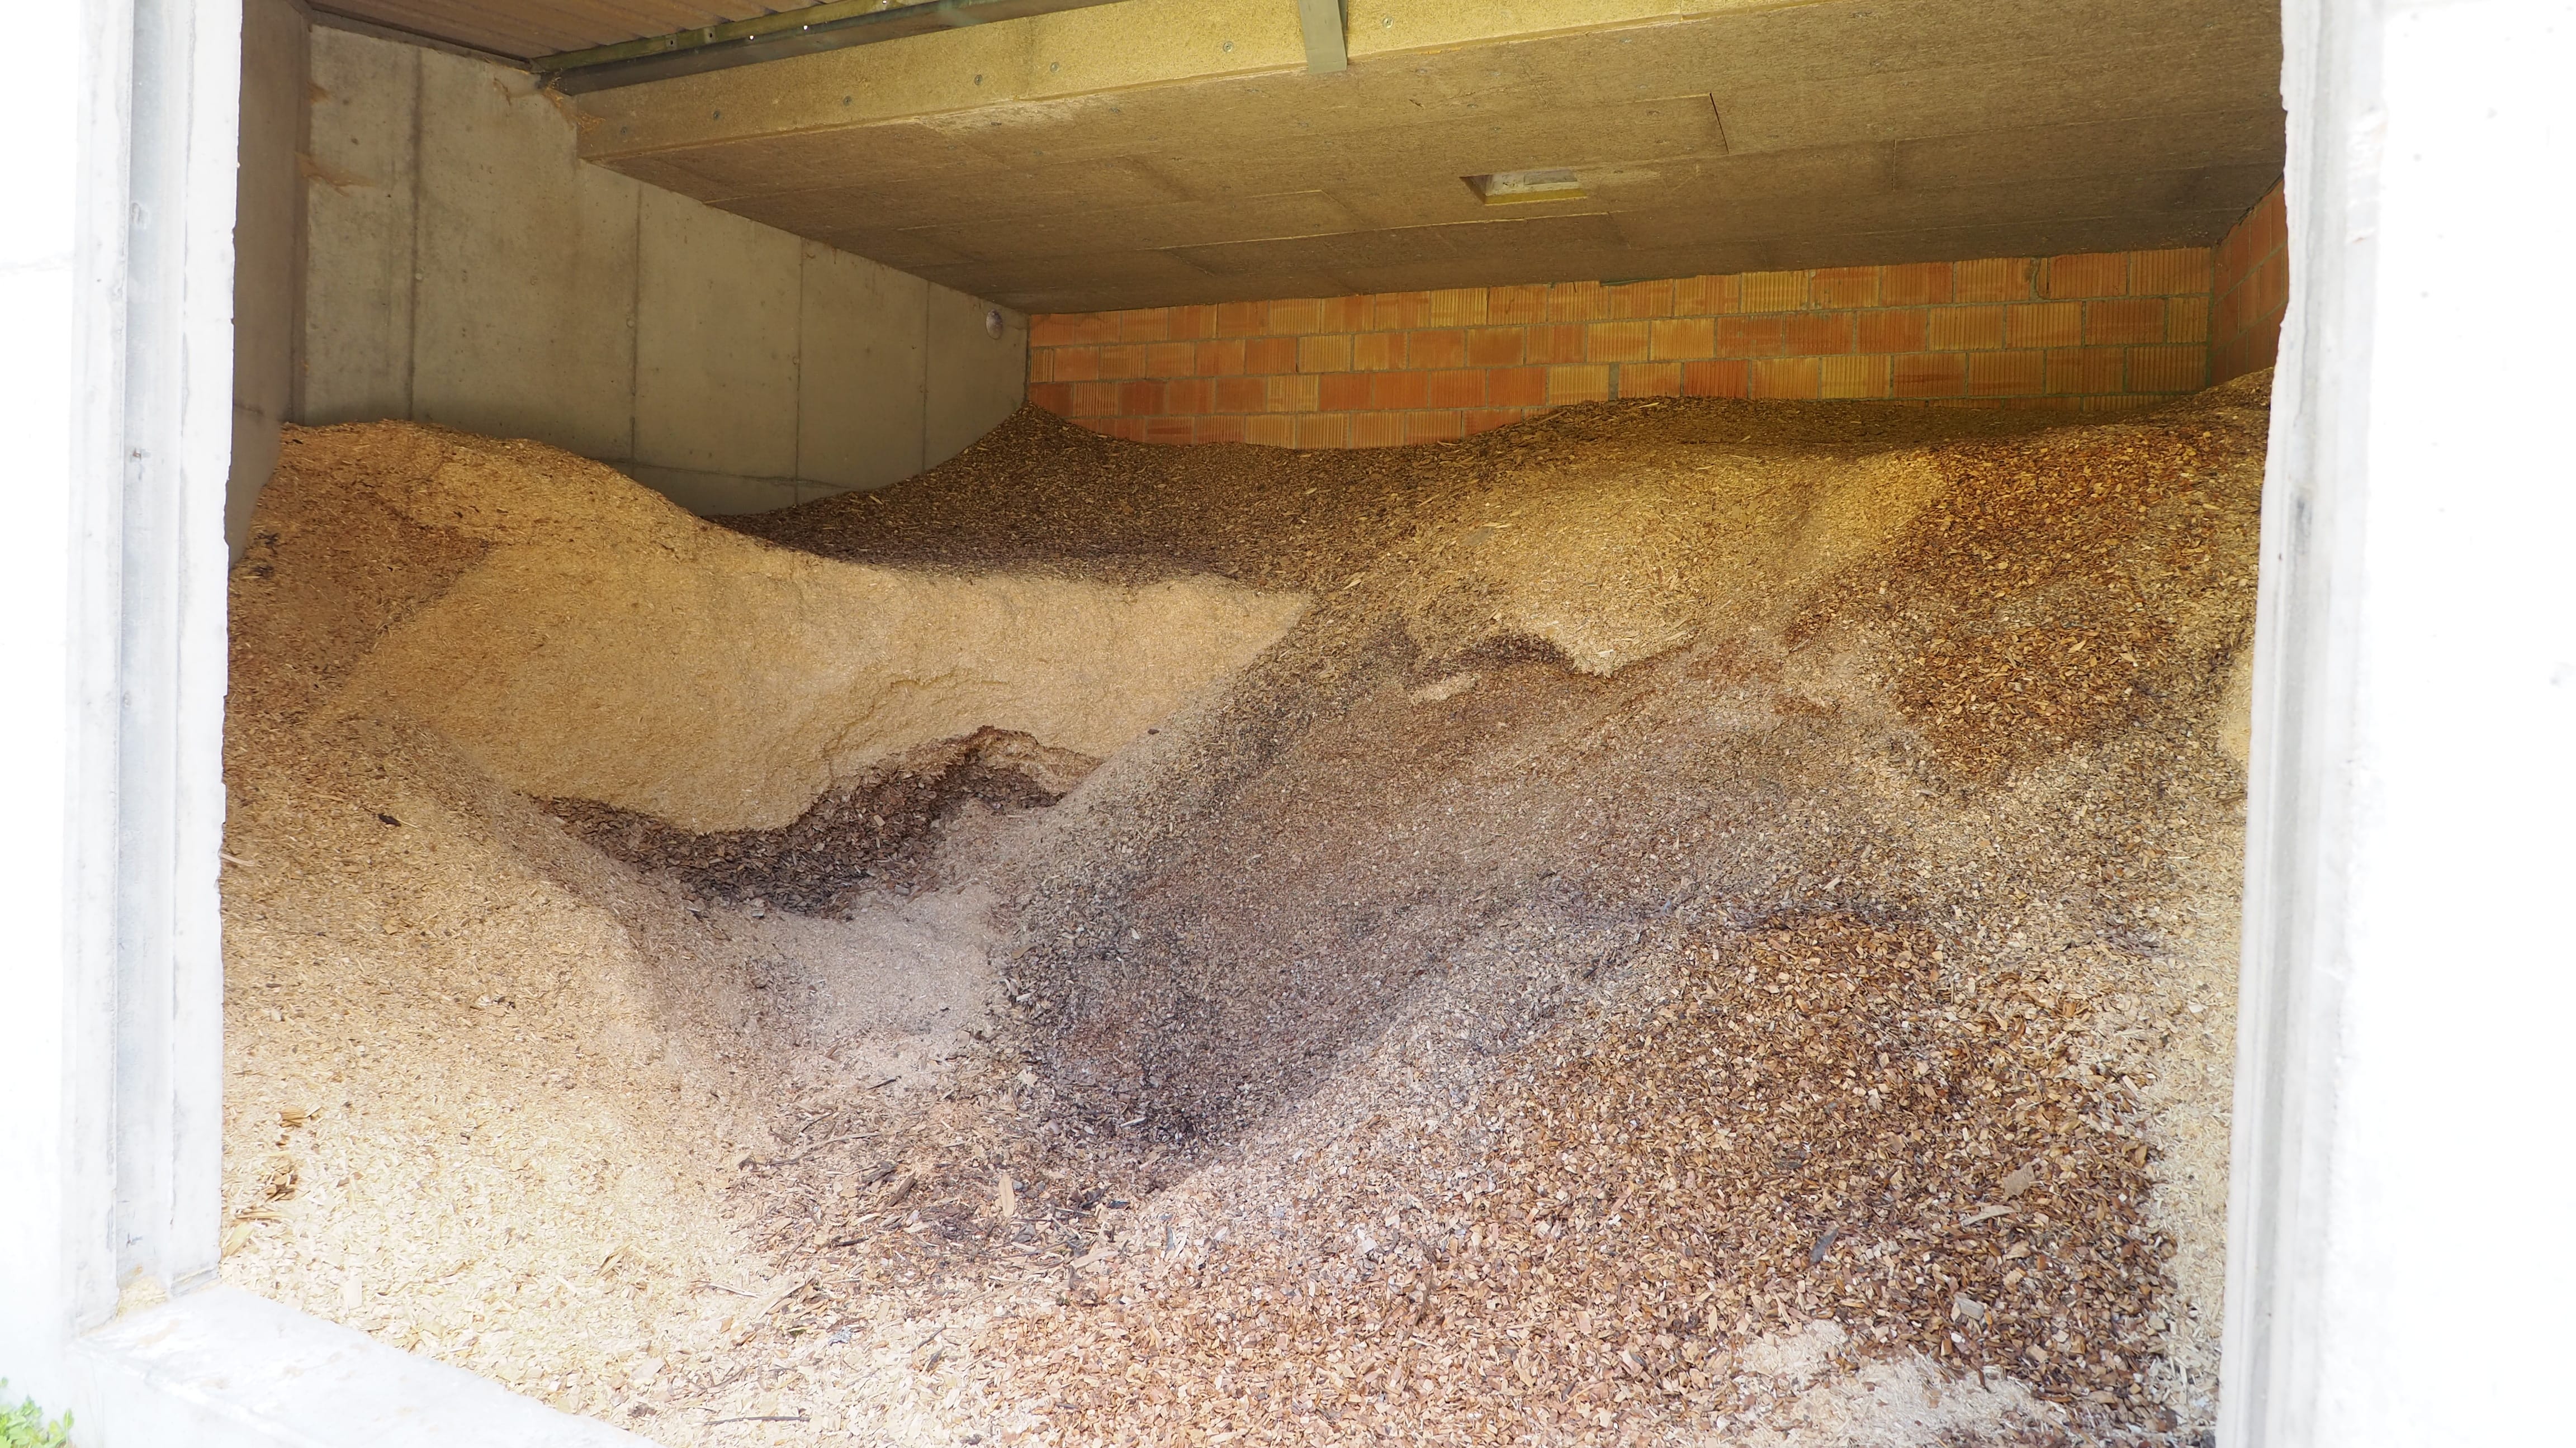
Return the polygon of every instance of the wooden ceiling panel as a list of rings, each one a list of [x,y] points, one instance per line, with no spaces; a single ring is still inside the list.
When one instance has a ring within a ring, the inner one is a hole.
[[[1815,0],[1521,0],[1385,0],[1379,26],[1353,26],[1348,71],[1305,74],[1286,0],[1130,0],[1116,5],[582,95],[585,156],[722,207],[1020,307],[1072,310],[1373,289],[1612,278],[2210,243],[2279,177],[2283,145],[2277,0]],[[1461,178],[1488,172],[1564,167],[1578,175],[1582,198],[1489,207]]]

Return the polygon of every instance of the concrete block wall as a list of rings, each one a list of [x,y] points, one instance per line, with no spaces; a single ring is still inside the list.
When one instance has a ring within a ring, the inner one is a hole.
[[[2214,301],[2212,321],[2212,381],[2221,381],[2274,365],[2288,296],[2288,230],[2283,186],[2276,185],[2224,238],[2214,252]]]
[[[305,15],[288,0],[244,0],[239,165],[236,175],[233,427],[233,475],[227,495],[227,535],[236,558],[246,540],[252,502],[277,462],[280,426],[295,417],[306,181],[300,164],[305,148],[310,29]]]
[[[952,455],[1021,405],[1026,367],[1026,320],[1008,310],[579,161],[575,114],[520,72],[471,58],[305,22],[286,0],[251,0],[244,94],[292,94],[292,111],[244,133],[244,197],[261,174],[263,220],[240,231],[245,425],[236,460],[233,510],[242,520],[274,461],[276,423],[406,418],[500,436],[536,438],[612,464],[699,513],[754,511],[898,481]],[[285,202],[267,194],[280,171],[294,180]]]
[[[1946,405],[2116,410],[2199,389],[2208,382],[2212,252],[2194,248],[1692,277],[1612,285],[1582,282],[1039,316],[1033,319],[1029,400],[1100,432],[1150,442],[1244,441],[1295,447],[1373,446],[1461,437],[1573,402],[1646,396],[1915,400]]]

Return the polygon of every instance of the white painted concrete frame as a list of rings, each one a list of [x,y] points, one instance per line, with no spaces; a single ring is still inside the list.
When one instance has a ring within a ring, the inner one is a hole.
[[[2576,846],[2576,457],[2567,443],[2576,293],[2558,279],[2576,224],[2576,136],[2567,90],[2576,70],[2576,5],[2566,0],[2286,0],[2291,296],[2277,377],[2264,520],[2220,1442],[2230,1448],[2376,1448],[2576,1442],[2565,1386],[2576,1355],[2576,1258],[2563,1245],[2576,1214],[2576,1133],[2567,1122],[2568,1022],[2576,1016]]]
[[[2561,0],[2289,0],[2293,284],[2266,501],[2224,1423],[2227,1448],[2565,1442],[2571,1260],[2560,1034],[2576,1010],[2576,951],[2552,909],[2569,897],[2576,798],[2576,468],[2557,441],[2568,386],[2554,338],[2576,335],[2576,292],[2526,289],[2501,308],[2488,282],[2564,250],[2576,149],[2560,93],[2576,66],[2576,7]],[[18,191],[0,217],[0,422],[24,545],[0,574],[0,674],[13,689],[0,798],[0,917],[14,931],[0,1001],[0,1375],[79,1418],[84,1446],[605,1444],[636,1439],[218,1285],[220,989],[216,896],[237,0],[89,0],[14,17],[25,68],[0,93]]]

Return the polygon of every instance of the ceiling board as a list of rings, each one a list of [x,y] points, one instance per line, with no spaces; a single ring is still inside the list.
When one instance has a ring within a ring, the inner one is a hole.
[[[1640,276],[2210,243],[2281,174],[2278,7],[2257,0],[1930,0],[1841,0],[1768,8],[1748,0],[1668,0],[1658,15],[1412,50],[1355,32],[1349,71],[1309,76],[1291,55],[1232,72],[1233,40],[1268,56],[1293,8],[1204,0],[1177,23],[1176,0],[1134,0],[1015,31],[1005,25],[582,97],[587,157],[717,205],[1016,306],[1074,310],[1369,289]],[[1522,207],[1485,206],[1462,177],[1545,166],[1575,169],[1585,197]],[[1565,22],[1583,0],[1523,0]],[[1399,18],[1461,8],[1384,3]],[[1073,70],[1102,78],[1068,92],[1057,78]],[[1602,15],[1638,9],[1633,0],[1595,0]],[[1122,72],[1100,50],[1140,56]]]

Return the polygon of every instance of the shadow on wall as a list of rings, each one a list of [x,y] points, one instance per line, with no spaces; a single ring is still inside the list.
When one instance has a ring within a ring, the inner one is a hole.
[[[548,442],[612,464],[699,514],[758,511],[900,480],[951,456],[1020,406],[1026,372],[1026,320],[981,300],[578,161],[576,117],[520,71],[306,22],[283,0],[249,0],[245,34],[234,486],[228,510],[237,555],[251,504],[274,464],[278,423],[406,419]]]

